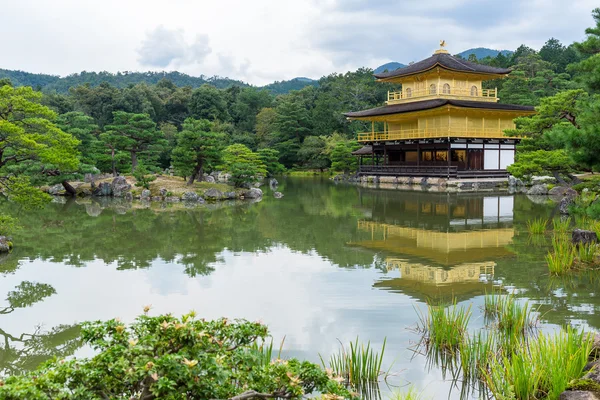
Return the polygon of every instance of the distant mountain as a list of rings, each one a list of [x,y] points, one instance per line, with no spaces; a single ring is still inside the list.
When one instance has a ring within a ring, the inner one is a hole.
[[[61,78],[58,76],[43,74],[38,74],[15,70],[10,70],[0,69],[0,79],[5,78],[9,78],[14,86],[31,86],[35,88],[41,88],[54,83]]]
[[[397,69],[405,67],[406,65],[401,63],[395,62],[390,62],[376,68],[374,71],[376,74],[385,72],[386,70],[389,72],[397,70]]]
[[[457,54],[458,55],[467,60],[471,54],[475,54],[478,59],[482,59],[488,57],[488,56],[494,58],[500,53],[506,56],[511,55],[514,51],[506,50],[495,50],[487,48],[475,48],[467,50]]]
[[[190,86],[196,88],[206,83],[221,89],[233,86],[249,87],[247,83],[237,80],[215,76],[209,77],[202,75],[196,77],[178,72],[117,72],[116,74],[107,72],[89,72],[85,71],[64,77],[13,70],[0,69],[0,79],[8,77],[15,86],[31,86],[36,89],[40,89],[46,92],[55,91],[59,93],[67,93],[71,87],[87,84],[97,86],[104,82],[116,87],[121,88],[140,83],[155,84],[164,78],[171,81],[178,87]],[[275,94],[285,94],[292,90],[299,90],[308,85],[316,86],[318,81],[303,76],[286,81],[277,82],[261,87]]]
[[[318,86],[318,81],[309,78],[303,77],[298,77],[287,81],[277,81],[262,87],[264,89],[268,90],[274,94],[284,94],[289,92],[293,90],[299,90],[307,86]]]

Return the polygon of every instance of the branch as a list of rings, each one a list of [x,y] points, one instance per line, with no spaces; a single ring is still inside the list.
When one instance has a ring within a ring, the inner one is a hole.
[[[239,400],[262,399],[266,399],[279,398],[288,399],[293,398],[291,394],[284,391],[280,392],[276,392],[272,394],[264,393],[260,393],[254,390],[250,390],[243,393],[239,395],[229,398],[228,400]]]

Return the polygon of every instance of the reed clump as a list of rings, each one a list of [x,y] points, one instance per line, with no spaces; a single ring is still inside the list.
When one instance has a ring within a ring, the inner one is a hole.
[[[518,400],[525,400],[543,398],[551,400],[558,399],[560,395],[567,387],[571,380],[580,378],[588,361],[588,357],[592,349],[593,339],[591,335],[579,331],[574,328],[568,327],[563,331],[555,335],[541,333],[535,338],[520,341],[518,346],[507,352],[501,352],[491,357],[488,368],[481,371],[485,382],[494,398],[502,399],[510,398]]]
[[[566,219],[562,219],[556,218],[552,220],[553,230],[555,235],[559,235],[564,236],[568,231],[571,225],[571,219],[572,218],[568,217]]]
[[[325,362],[321,355],[319,355],[323,367],[331,369],[334,375],[341,377],[349,384],[357,388],[365,387],[370,383],[374,383],[378,382],[379,377],[385,373],[381,370],[386,344],[385,338],[379,352],[375,351],[369,341],[365,344],[360,342],[358,336],[354,342],[350,342],[347,347],[342,345],[338,352],[331,356],[328,363]]]
[[[544,218],[534,218],[536,219],[528,220],[527,223],[527,228],[529,233],[534,235],[543,234],[545,233],[547,224],[548,224],[548,220]]]
[[[415,387],[411,385],[408,389],[400,391],[400,390],[396,391],[395,390],[389,398],[391,400],[420,400],[423,398],[422,393],[418,392],[415,388]]]
[[[458,306],[455,302],[449,306],[428,304],[428,316],[420,315],[420,319],[419,330],[423,333],[426,345],[440,351],[453,353],[457,351],[467,335],[467,327],[471,317],[471,306],[466,307]]]
[[[489,360],[498,352],[498,343],[497,334],[493,331],[486,332],[480,331],[474,335],[463,340],[459,346],[460,364],[463,377],[466,381],[482,378],[482,371],[487,370],[489,365]]]
[[[546,257],[550,273],[554,275],[561,275],[571,271],[574,266],[576,252],[575,248],[567,239],[555,236],[552,241],[552,250]]]

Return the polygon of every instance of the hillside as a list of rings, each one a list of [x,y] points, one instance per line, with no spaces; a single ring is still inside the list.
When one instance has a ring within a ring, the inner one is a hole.
[[[203,75],[196,77],[178,72],[127,72],[110,73],[106,72],[89,72],[85,71],[62,77],[52,75],[29,73],[23,71],[0,69],[0,78],[9,78],[15,86],[30,86],[48,92],[55,91],[59,93],[67,93],[71,87],[87,84],[95,87],[104,82],[118,88],[122,88],[140,83],[155,84],[164,79],[171,80],[177,87],[189,86],[196,88],[206,83],[221,89],[233,86],[251,86],[241,81],[217,76],[209,77]],[[292,90],[299,90],[308,85],[317,86],[317,81],[307,78],[299,77],[287,81],[275,82],[263,87],[274,94],[285,94]]]
[[[277,81],[262,87],[268,90],[275,95],[288,93],[293,90],[299,90],[307,86],[318,86],[318,81],[308,78],[303,77],[299,77],[286,81]]]
[[[506,50],[495,50],[487,48],[472,48],[474,49],[469,49],[457,54],[459,56],[467,60],[471,54],[475,54],[478,59],[482,59],[488,57],[488,56],[494,58],[500,53],[506,56],[512,54],[514,51]]]
[[[397,62],[390,62],[377,67],[374,71],[374,73],[381,73],[386,71],[394,71],[400,68],[402,68],[406,66],[407,65]]]

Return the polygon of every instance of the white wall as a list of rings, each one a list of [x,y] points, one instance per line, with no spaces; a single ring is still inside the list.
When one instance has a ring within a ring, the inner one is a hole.
[[[484,169],[487,170],[498,170],[499,150],[491,150],[485,149],[484,152]]]

